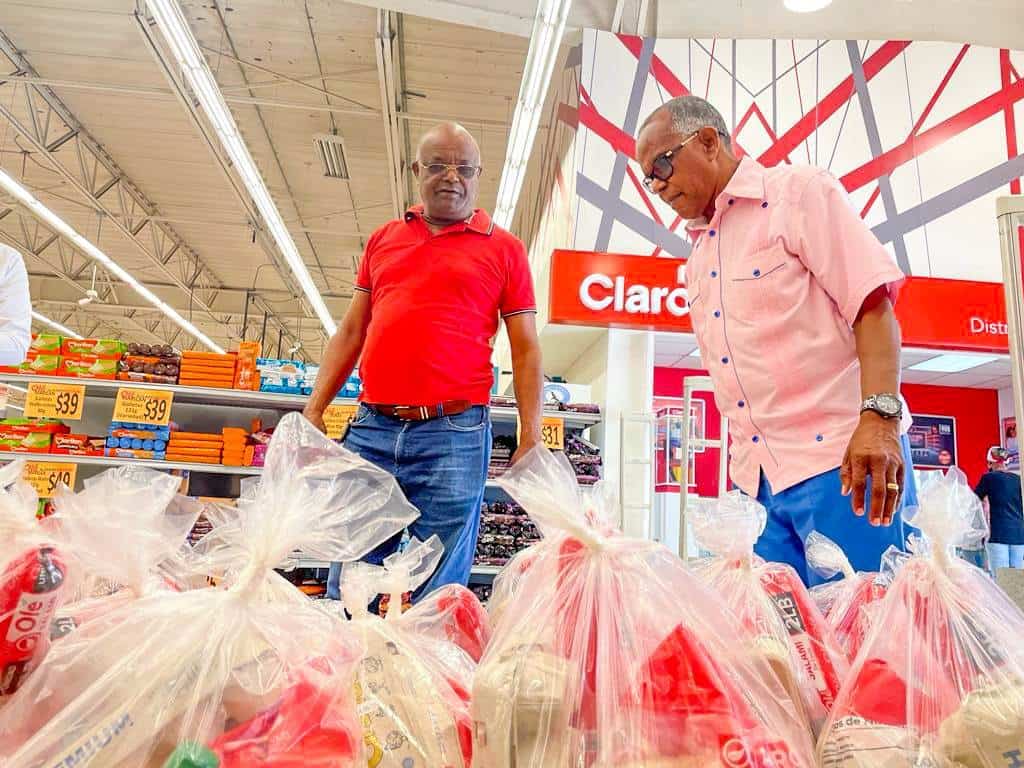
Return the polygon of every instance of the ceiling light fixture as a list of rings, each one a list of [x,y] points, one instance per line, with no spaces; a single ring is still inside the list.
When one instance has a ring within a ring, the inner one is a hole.
[[[222,354],[224,350],[124,269],[90,241],[80,234],[59,216],[44,205],[30,192],[6,172],[0,169],[0,185],[30,212],[82,252],[99,262],[108,272],[114,275],[194,338],[208,348]],[[35,318],[44,322],[41,315]]]
[[[821,10],[831,4],[833,0],[784,0],[784,5],[789,11],[800,13],[808,13]]]
[[[511,227],[518,199],[524,180],[543,105],[545,101],[553,70],[560,48],[571,0],[538,0],[534,25],[507,146],[506,158],[499,185],[494,215],[494,222],[507,230]]]
[[[222,146],[260,213],[268,230],[328,334],[334,335],[336,325],[299,252],[244,141],[214,77],[202,53],[177,0],[146,0],[147,7],[198,102],[221,142]]]
[[[33,319],[42,324],[50,328],[59,332],[64,336],[79,339],[83,338],[79,334],[67,327],[49,318],[34,310],[31,313]]]
[[[910,366],[906,370],[941,373],[956,373],[966,371],[999,360],[999,356],[978,354],[943,354]]]

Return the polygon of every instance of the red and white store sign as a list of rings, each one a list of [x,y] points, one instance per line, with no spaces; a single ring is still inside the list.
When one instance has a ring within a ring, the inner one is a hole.
[[[908,279],[902,288],[896,307],[896,313],[901,325],[904,346],[1003,353],[1008,352],[1008,331],[1004,287],[1001,283],[995,283],[913,277]]]
[[[552,255],[550,290],[550,323],[685,332],[692,332],[685,280],[685,262],[675,259],[581,251],[555,250]]]
[[[682,332],[692,332],[685,278],[685,262],[676,259],[582,251],[555,250],[552,256],[550,286],[550,323]],[[903,286],[896,307],[905,346],[1004,353],[1008,351],[1008,331],[1003,284],[995,283],[912,277]]]

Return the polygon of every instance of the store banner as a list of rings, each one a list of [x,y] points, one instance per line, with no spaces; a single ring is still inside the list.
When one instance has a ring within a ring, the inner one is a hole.
[[[901,325],[904,346],[1002,353],[1008,352],[1008,327],[1003,284],[997,283],[913,277],[907,280],[900,293],[896,306],[896,313]]]
[[[550,278],[550,323],[683,332],[692,332],[685,278],[685,262],[675,259],[583,251],[555,250],[552,255]]]

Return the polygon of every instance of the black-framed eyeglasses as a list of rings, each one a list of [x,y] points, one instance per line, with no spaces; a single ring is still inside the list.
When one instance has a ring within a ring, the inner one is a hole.
[[[674,170],[673,157],[679,150],[695,138],[699,132],[694,132],[681,143],[656,157],[652,163],[651,172],[643,179],[643,184],[649,191],[653,191],[652,187],[655,180],[665,182],[669,180],[673,174]]]
[[[435,176],[447,173],[448,170],[454,170],[462,179],[469,180],[474,178],[479,175],[482,170],[480,166],[437,163],[422,165],[428,176]]]

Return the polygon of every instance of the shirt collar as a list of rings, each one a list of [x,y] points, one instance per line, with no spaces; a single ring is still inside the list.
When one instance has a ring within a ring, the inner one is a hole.
[[[715,211],[718,212],[728,205],[728,200],[739,198],[758,200],[764,200],[765,190],[765,167],[748,155],[744,155],[725,188],[715,200]],[[686,229],[691,232],[697,233],[707,229],[710,225],[709,221],[703,216],[686,224]]]
[[[477,208],[470,219],[464,223],[451,225],[442,231],[460,231],[469,230],[487,236],[491,235],[495,226],[488,213],[481,208]],[[404,216],[404,221],[410,222],[417,218],[423,219],[424,207],[421,203],[409,207]]]

